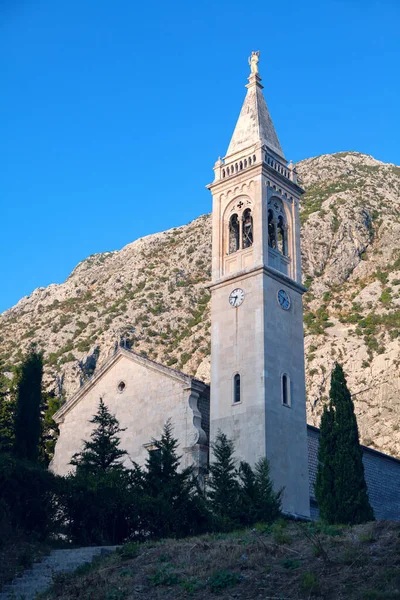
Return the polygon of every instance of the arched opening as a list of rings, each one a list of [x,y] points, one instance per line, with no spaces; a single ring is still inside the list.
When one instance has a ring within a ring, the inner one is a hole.
[[[241,160],[239,164],[240,170],[244,169],[243,168],[243,163]]]
[[[245,159],[244,162],[244,168],[247,168],[247,159]]]
[[[275,227],[273,211],[271,210],[272,209],[268,210],[268,244],[270,248],[276,249],[276,240]]]
[[[222,172],[222,177],[225,178],[225,169],[223,169]]]
[[[251,212],[251,209],[247,209],[243,212],[242,221],[242,248],[246,248],[250,247],[253,243],[253,220]]]
[[[283,374],[281,379],[282,387],[282,404],[286,406],[290,406],[290,380],[287,374]]]
[[[234,376],[233,387],[233,403],[237,403],[241,401],[240,377],[239,373]]]
[[[284,222],[283,216],[279,216],[277,226],[277,243],[278,249],[282,254],[287,255],[287,241],[286,228]]]
[[[239,233],[240,235],[239,226],[239,219],[237,213],[231,216],[229,223],[229,251],[228,249],[229,254],[236,252],[239,248]]]
[[[251,156],[250,158],[249,156],[248,163],[249,161],[249,166],[251,166],[252,162]]]

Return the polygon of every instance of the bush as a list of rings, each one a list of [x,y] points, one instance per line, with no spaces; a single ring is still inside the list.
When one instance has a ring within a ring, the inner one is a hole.
[[[104,473],[81,472],[75,475],[70,475],[63,480],[62,503],[65,511],[67,522],[66,533],[74,544],[85,545],[119,544],[129,537],[129,535],[138,530],[139,524],[137,506],[137,500],[132,482],[132,477],[130,471],[112,471]]]
[[[19,530],[35,536],[40,540],[44,540],[53,532],[57,530],[62,516],[59,509],[59,495],[61,479],[40,466],[21,460],[6,454],[0,454],[0,505],[8,515],[10,526],[15,531]]]

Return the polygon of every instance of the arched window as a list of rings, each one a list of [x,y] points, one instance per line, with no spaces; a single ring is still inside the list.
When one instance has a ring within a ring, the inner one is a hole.
[[[270,248],[276,249],[276,242],[275,227],[273,211],[271,210],[272,209],[268,210],[268,244]]]
[[[281,379],[281,383],[282,405],[290,407],[291,403],[290,392],[290,380],[287,374],[283,374]]]
[[[236,403],[240,402],[241,400],[240,380],[240,376],[241,375],[237,374],[234,376],[233,385],[233,402]]]
[[[243,163],[241,160],[239,164],[240,170],[244,169],[243,168]]]
[[[225,169],[223,169],[222,172],[222,177],[225,178]]]
[[[253,220],[251,212],[251,209],[246,209],[243,214],[242,219],[242,248],[246,248],[250,247],[253,243]]]
[[[278,249],[282,254],[287,255],[287,248],[286,229],[284,224],[284,220],[282,216],[279,216],[277,226],[277,243]]]
[[[229,254],[236,252],[239,248],[239,219],[237,213],[231,216],[229,223],[229,251],[228,249]]]

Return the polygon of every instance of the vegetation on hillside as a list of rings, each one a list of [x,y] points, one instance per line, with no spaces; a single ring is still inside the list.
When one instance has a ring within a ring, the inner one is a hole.
[[[115,554],[104,560],[79,570],[75,575],[58,577],[54,587],[42,596],[42,600],[137,600],[183,600],[189,598],[196,600],[208,600],[215,597],[224,600],[241,599],[308,600],[313,597],[328,600],[386,600],[399,598],[400,575],[398,566],[400,558],[399,525],[392,523],[373,523],[351,527],[325,526],[317,524],[298,524],[281,520],[271,525],[258,525],[250,529],[221,534],[210,534],[182,540],[169,539],[141,544],[128,543]]]

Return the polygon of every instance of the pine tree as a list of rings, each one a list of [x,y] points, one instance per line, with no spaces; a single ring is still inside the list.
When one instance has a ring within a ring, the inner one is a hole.
[[[212,511],[219,522],[217,526],[223,529],[229,529],[238,523],[240,507],[240,488],[238,480],[238,474],[233,456],[234,454],[234,444],[223,432],[219,430],[215,440],[211,445],[214,456],[209,468],[208,495]]]
[[[278,518],[280,514],[280,506],[282,491],[274,492],[272,482],[270,476],[269,464],[267,458],[260,458],[255,465],[254,469],[246,462],[241,461],[239,469],[240,489],[240,506],[241,510],[240,519],[241,523],[248,525],[259,521],[268,523],[272,522]]]
[[[32,346],[27,355],[23,361],[19,370],[16,397],[16,408],[14,449],[15,455],[19,458],[34,462],[38,462],[41,431],[41,414],[43,361],[42,354],[36,351]]]
[[[172,435],[173,428],[169,419],[163,429],[160,440],[153,439],[143,475],[143,513],[148,534],[153,537],[165,537],[170,536],[179,537],[199,533],[206,529],[208,520],[205,504],[197,487],[192,466],[180,470],[181,456],[177,454],[178,442]]]
[[[78,470],[93,473],[106,473],[115,470],[119,470],[123,469],[120,459],[128,453],[119,448],[120,442],[119,433],[126,430],[120,428],[118,420],[111,414],[101,398],[100,397],[98,413],[89,421],[96,426],[91,435],[91,441],[83,441],[83,450],[72,457],[70,464],[77,466]]]
[[[337,363],[332,373],[329,406],[325,408],[321,422],[320,443],[318,458],[319,462],[315,491],[320,510],[321,518],[330,523],[338,523],[353,524],[366,522],[374,518],[373,511],[369,503],[362,459],[362,450],[359,443],[359,435],[353,402],[348,388],[342,367]]]
[[[254,509],[256,521],[271,522],[277,519],[280,514],[282,490],[276,492],[274,491],[272,481],[270,477],[270,469],[268,461],[265,457],[258,460],[254,467],[255,477],[255,483],[256,493],[254,501]]]

